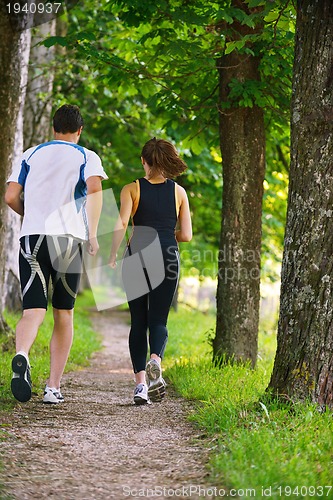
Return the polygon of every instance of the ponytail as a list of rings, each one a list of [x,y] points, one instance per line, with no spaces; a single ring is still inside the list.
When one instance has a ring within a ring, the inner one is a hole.
[[[150,167],[153,172],[159,173],[168,178],[172,178],[176,177],[182,173],[187,169],[186,163],[182,160],[173,144],[163,139],[157,139],[154,137],[145,144],[142,150],[141,155],[142,157]]]

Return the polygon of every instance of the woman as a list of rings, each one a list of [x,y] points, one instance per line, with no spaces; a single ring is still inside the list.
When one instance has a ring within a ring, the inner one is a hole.
[[[113,269],[116,265],[117,252],[124,236],[131,216],[134,229],[126,250],[122,273],[126,265],[126,257],[139,255],[141,264],[149,291],[135,298],[131,297],[131,284],[125,285],[131,317],[131,326],[129,338],[129,346],[136,384],[134,395],[134,404],[144,404],[150,401],[160,401],[165,394],[165,382],[162,377],[161,363],[167,340],[167,319],[174,294],[177,286],[179,274],[179,263],[178,242],[190,241],[192,237],[192,229],[189,205],[186,191],[171,179],[184,172],[187,167],[175,148],[170,142],[155,138],[148,141],[142,149],[141,160],[146,176],[124,186],[121,192],[121,203],[119,219],[116,224],[109,262]],[[157,232],[159,242],[158,249],[161,254],[159,262],[158,251],[149,257],[150,264],[160,262],[159,269],[164,267],[162,280],[159,285],[153,288],[151,277],[147,271],[147,266],[141,252],[153,242]],[[148,349],[147,331],[149,331],[150,359],[146,365]]]

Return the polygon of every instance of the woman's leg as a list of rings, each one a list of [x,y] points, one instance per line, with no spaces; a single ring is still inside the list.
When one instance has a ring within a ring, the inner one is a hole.
[[[166,252],[165,257],[165,277],[162,283],[155,289],[149,293],[149,309],[148,318],[149,336],[150,354],[152,359],[156,359],[160,363],[164,353],[168,337],[167,321],[174,294],[178,283],[179,271],[179,258],[177,249],[172,251]]]
[[[147,340],[148,318],[148,294],[128,302],[131,316],[131,327],[129,337],[129,346],[130,354],[137,384],[141,383],[145,383],[145,368],[148,349]]]
[[[146,372],[148,383],[148,396],[151,401],[156,402],[161,401],[165,395],[165,390],[166,384],[162,377],[161,362],[168,338],[167,321],[170,308],[178,280],[178,261],[172,263],[173,272],[170,272],[170,267],[166,267],[166,275],[164,280],[156,289],[151,291],[149,295],[149,332],[150,354],[150,360],[147,364],[146,368]]]

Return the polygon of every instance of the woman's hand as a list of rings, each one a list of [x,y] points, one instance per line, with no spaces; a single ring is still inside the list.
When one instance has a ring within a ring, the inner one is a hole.
[[[116,257],[118,256],[113,256],[111,255],[109,259],[108,264],[110,268],[115,269],[117,265]]]

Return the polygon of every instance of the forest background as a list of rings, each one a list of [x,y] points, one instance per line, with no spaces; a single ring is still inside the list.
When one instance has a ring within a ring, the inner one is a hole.
[[[233,250],[229,241],[220,242],[223,175],[221,165],[220,115],[229,109],[265,109],[264,126],[266,158],[262,220],[261,274],[263,283],[279,281],[287,196],[289,150],[289,115],[295,20],[294,7],[287,2],[227,2],[221,6],[213,2],[188,4],[163,2],[159,5],[104,1],[97,3],[85,2],[84,6],[69,2],[66,14],[26,31],[21,35],[18,65],[22,65],[22,84],[17,96],[22,105],[19,119],[23,124],[24,149],[51,138],[50,117],[54,109],[69,101],[78,103],[85,118],[85,128],[81,144],[98,151],[110,176],[107,187],[113,188],[117,200],[122,186],[141,175],[140,154],[143,143],[152,136],[163,137],[175,143],[189,166],[187,174],[177,180],[188,190],[193,215],[194,239],[182,252],[183,275],[197,278],[191,285],[208,281],[214,288],[219,270],[219,258],[226,261]],[[246,78],[242,75],[231,75],[229,100],[221,105],[218,60],[223,52],[225,56],[234,52],[256,63],[260,60],[258,78]],[[13,284],[7,280],[6,291],[8,305],[18,294],[11,291]],[[22,137],[16,137],[13,161],[19,157]],[[253,252],[255,248],[244,246],[242,252]],[[10,280],[17,273],[12,262]],[[208,304],[213,304],[211,287]],[[22,134],[21,127],[16,126],[17,134]],[[36,15],[31,25],[40,21]],[[25,73],[28,60],[30,73]],[[248,142],[256,143],[254,135]],[[241,169],[238,176],[243,181]]]
[[[191,310],[191,315],[172,313],[170,327],[182,340],[170,339],[170,356],[191,351],[200,355],[199,361],[180,360],[167,372],[182,396],[201,401],[195,419],[213,439],[215,475],[230,484],[291,485],[296,488],[306,484],[306,490],[285,491],[286,495],[331,496],[332,420],[327,408],[333,403],[332,252],[333,237],[332,116],[333,5],[330,0],[269,1],[235,0],[217,2],[176,0],[131,0],[67,1],[64,14],[40,25],[35,18],[9,16],[2,4],[0,14],[2,74],[0,80],[0,193],[2,201],[7,179],[12,165],[24,149],[52,138],[50,123],[53,110],[67,102],[79,104],[86,121],[81,144],[98,152],[110,177],[105,187],[112,188],[118,200],[121,186],[142,175],[140,154],[143,143],[154,135],[173,141],[190,168],[177,180],[189,193],[194,229],[194,241],[181,248],[183,285],[186,277],[203,292],[208,281],[214,297],[214,326],[211,336],[214,359],[202,351],[202,327],[211,323]],[[1,311],[20,308],[17,273],[18,233],[21,221],[0,204]],[[259,305],[267,289],[279,287],[283,251],[279,326],[273,312],[273,332],[263,331],[258,352]],[[11,331],[2,316],[2,349],[7,350]],[[277,328],[278,348],[272,375]]]
[[[1,80],[2,158],[2,194],[12,161],[17,161],[22,149],[51,138],[50,119],[53,110],[68,100],[80,104],[86,122],[82,144],[99,152],[110,178],[106,186],[113,189],[117,199],[122,185],[142,175],[139,159],[142,144],[155,135],[175,142],[188,164],[188,172],[178,180],[189,191],[195,238],[183,253],[183,276],[195,277],[200,284],[209,278],[217,281],[216,330],[212,344],[215,362],[233,360],[257,364],[260,284],[278,282],[285,224],[290,146],[290,107],[292,112],[292,145],[293,189],[289,191],[289,220],[285,242],[285,292],[279,332],[282,346],[276,363],[275,386],[292,393],[331,403],[330,360],[322,351],[323,340],[331,342],[330,314],[326,324],[317,328],[327,308],[326,296],[331,280],[327,266],[330,240],[323,236],[319,254],[315,245],[330,221],[328,176],[325,199],[309,196],[306,190],[314,189],[310,179],[326,175],[331,141],[329,113],[331,94],[329,41],[332,30],[332,6],[327,2],[261,1],[257,0],[214,2],[137,2],[122,0],[104,2],[67,3],[64,15],[41,22],[37,15],[11,12],[1,10],[3,76]],[[7,211],[1,203],[2,309],[13,306],[19,297],[15,248],[20,221]],[[299,340],[297,353],[291,347],[303,334],[306,346]],[[313,134],[309,136],[308,121],[314,124]],[[307,222],[309,228],[303,240],[302,229]],[[295,304],[292,298],[297,288],[299,295]],[[310,226],[315,230],[316,241],[311,237]],[[290,361],[283,361],[287,352]]]

